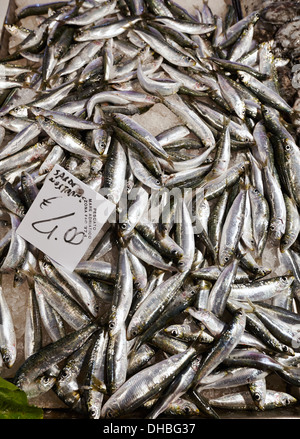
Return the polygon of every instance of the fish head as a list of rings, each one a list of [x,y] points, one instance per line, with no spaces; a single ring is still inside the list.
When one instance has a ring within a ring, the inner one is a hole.
[[[182,255],[179,259],[176,265],[179,272],[183,273],[189,271],[191,267],[193,262],[192,258],[188,255]]]
[[[262,198],[262,194],[261,193],[258,189],[258,188],[251,186],[250,185],[249,191],[251,192],[251,196],[253,196],[255,198]]]
[[[293,282],[295,278],[293,275],[289,274],[288,274],[280,277],[280,288],[279,290],[281,291],[289,287]]]
[[[232,259],[233,255],[233,251],[229,249],[226,248],[220,252],[219,253],[219,262],[221,266],[223,266],[227,264]]]
[[[266,276],[272,272],[272,269],[270,268],[258,266],[256,267],[254,267],[253,270],[255,279],[258,279]]]
[[[270,227],[271,237],[275,240],[280,240],[283,235],[285,231],[285,225],[282,219],[278,218],[274,218],[270,223]]]
[[[265,395],[263,390],[257,389],[251,394],[253,399],[253,400],[255,404],[260,410],[264,410],[265,408]]]
[[[178,249],[173,249],[174,255],[176,251],[176,258],[179,258],[176,264],[178,269],[181,273],[184,273],[186,271],[190,270],[191,267],[193,263],[193,258],[188,254],[182,254],[182,250],[180,246]]]
[[[119,232],[120,236],[125,237],[129,234],[132,228],[133,228],[129,220],[126,220],[120,224],[119,228]]]
[[[171,325],[164,329],[164,332],[168,335],[174,338],[179,338],[183,336],[183,332],[181,326],[182,325],[176,324],[172,325]]]
[[[45,393],[52,388],[54,384],[56,381],[56,377],[54,376],[50,376],[45,374],[37,378],[34,382],[36,385],[40,393]]]
[[[233,321],[234,319],[241,328],[245,327],[246,321],[246,312],[244,308],[238,308],[235,312],[233,319]]]
[[[90,420],[91,419],[99,419],[101,414],[101,410],[96,404],[92,404],[92,405],[88,407],[88,412]]]
[[[112,303],[110,314],[108,321],[108,330],[111,337],[115,335],[119,330],[122,323],[119,318],[117,311],[117,307],[113,304]]]
[[[102,393],[96,392],[97,396],[96,394],[95,397],[89,398],[89,400],[87,402],[87,407],[88,415],[90,419],[99,419],[101,415],[101,411],[103,396],[104,396]]]
[[[140,325],[137,318],[136,320],[133,315],[133,317],[131,319],[127,328],[126,335],[128,341],[133,339],[139,335],[143,332],[143,328]]]
[[[20,117],[27,118],[28,116],[28,107],[25,105],[20,105],[14,108],[10,111],[9,110],[9,114],[16,117]]]
[[[192,361],[191,366],[195,373],[196,371],[197,373],[198,368],[199,368],[202,361],[202,355],[199,355]]]
[[[9,368],[10,368],[14,365],[16,358],[16,348],[13,346],[10,347],[8,346],[6,347],[2,347],[1,349],[1,353],[4,364]]]
[[[95,296],[95,301],[92,301],[94,302],[90,304],[90,311],[94,317],[97,317],[99,315],[100,307],[99,303],[96,297]]]
[[[293,234],[288,233],[283,235],[280,241],[280,251],[283,253],[291,246],[294,241],[295,236],[293,236]]]
[[[178,399],[178,400],[170,404],[169,408],[168,406],[168,410],[172,415],[179,416],[195,416],[199,415],[200,412],[196,405],[191,402],[187,400],[182,399]]]
[[[283,407],[291,405],[296,403],[297,401],[297,399],[293,396],[287,393],[283,392],[275,392],[273,395],[273,402],[276,407]]]
[[[43,109],[41,108],[32,106],[30,109],[31,113],[35,116],[43,115]]]
[[[139,292],[144,292],[147,286],[147,280],[146,276],[142,275],[137,275],[139,276],[135,276],[135,277],[133,280],[133,285],[135,289]]]
[[[19,383],[19,387],[25,392],[28,398],[32,398],[37,397],[42,394],[45,393],[51,389],[54,385],[56,381],[56,377],[52,376],[45,375],[41,375],[32,381],[29,382]]]
[[[284,153],[285,158],[287,161],[290,160],[294,160],[298,159],[299,153],[299,149],[297,145],[292,139],[286,138],[282,140],[282,142]]]
[[[71,364],[67,364],[61,371],[57,379],[57,382],[61,385],[71,381],[76,375],[76,371],[72,364],[70,363]]]
[[[106,419],[113,418],[117,418],[120,414],[121,411],[120,408],[118,401],[112,395],[103,406],[101,412],[101,418],[108,418]]]
[[[74,40],[78,42],[82,42],[88,40],[88,30],[77,30],[74,35]]]
[[[247,83],[249,80],[250,77],[251,79],[251,75],[244,71],[238,71],[238,75],[239,77],[242,81],[243,82],[247,84]]]

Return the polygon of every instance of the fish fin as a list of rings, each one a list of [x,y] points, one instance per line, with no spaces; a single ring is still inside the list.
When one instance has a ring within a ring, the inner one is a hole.
[[[190,388],[186,394],[187,399],[196,405],[200,412],[205,413],[209,418],[220,419],[220,417],[213,407],[211,407],[204,397],[194,390],[194,389]]]
[[[137,351],[142,344],[143,342],[141,337],[136,337],[135,341],[132,347],[132,351],[137,352]]]
[[[235,251],[235,255],[234,253],[235,258],[239,260],[240,261],[247,255],[247,251],[238,247],[237,247]]]
[[[24,283],[25,279],[26,279],[23,273],[21,273],[19,269],[17,269],[14,276],[13,281],[13,287],[15,288]]]
[[[267,158],[262,162],[260,162],[262,168],[270,168],[269,161]]]
[[[249,305],[252,309],[251,311],[245,310],[245,312],[254,312],[255,310],[255,306],[252,302],[249,297],[247,297],[247,301]]]
[[[241,190],[245,190],[246,191],[250,188],[250,184],[249,182],[247,183],[245,178],[241,178],[239,184]]]
[[[31,285],[33,284],[33,279],[35,275],[39,273],[37,269],[36,268],[31,265],[33,264],[28,263],[29,268],[27,269],[22,268],[22,267],[18,269],[19,274],[20,274],[26,278],[28,284]]]
[[[174,169],[174,164],[172,158],[171,159],[169,155],[166,159],[166,160],[172,169]]]
[[[103,380],[97,379],[94,375],[93,378],[92,389],[96,391],[100,392],[107,395],[108,394],[108,390],[106,385]]]
[[[49,81],[47,80],[42,80],[40,85],[38,89],[39,92],[46,92],[46,90],[49,86],[50,87]]]
[[[165,100],[165,97],[158,91],[156,91],[156,93],[160,99],[161,101],[162,104]]]
[[[60,79],[60,75],[57,73],[56,73],[52,75],[47,79],[46,83],[48,87],[49,85],[50,87],[50,81],[56,82],[57,81]],[[40,88],[41,90],[41,87]]]
[[[20,88],[24,89],[28,89],[31,88],[31,84],[24,82],[22,86]]]
[[[260,255],[255,258],[258,265],[261,266],[262,266],[262,256]]]

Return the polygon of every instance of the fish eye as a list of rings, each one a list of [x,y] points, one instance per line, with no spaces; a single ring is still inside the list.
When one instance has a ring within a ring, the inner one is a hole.
[[[287,345],[286,347],[285,344],[282,348],[283,351],[286,352],[288,351]]]
[[[108,410],[106,414],[107,417],[112,418],[113,416],[113,412],[110,410]]]
[[[256,392],[256,393],[253,394],[253,398],[257,401],[259,401],[261,398],[260,394]]]
[[[115,327],[115,323],[114,322],[110,322],[108,326],[109,326],[110,329],[113,329]]]
[[[285,276],[283,276],[282,279],[283,282],[287,282],[288,280],[289,279]]]
[[[184,407],[183,412],[186,414],[190,414],[190,410],[189,407]]]
[[[91,409],[90,411],[90,415],[93,417],[95,417],[97,413],[95,409]]]
[[[171,331],[171,335],[174,337],[178,336],[177,335],[177,331],[178,330],[174,329]]]
[[[124,230],[125,230],[127,226],[126,223],[122,223],[121,225],[121,229]]]
[[[138,331],[134,330],[132,332],[133,337],[137,336],[137,332]]]
[[[7,362],[9,362],[10,358],[9,354],[7,352],[6,354],[2,354],[3,361],[6,363]]]
[[[42,380],[45,384],[49,383],[50,379],[48,376],[44,376],[42,379]]]
[[[64,368],[61,372],[61,376],[62,378],[66,378],[69,374],[67,370],[65,369]]]
[[[271,225],[270,228],[273,232],[275,230],[275,226],[273,225]]]
[[[285,147],[286,152],[287,151],[290,151],[291,149],[291,148],[289,144],[288,143]]]

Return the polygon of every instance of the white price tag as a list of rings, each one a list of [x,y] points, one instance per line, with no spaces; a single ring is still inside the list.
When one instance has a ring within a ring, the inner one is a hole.
[[[17,233],[48,256],[67,269],[73,271],[82,258],[94,239],[110,216],[116,206],[100,194],[90,188],[59,165],[55,165],[52,171],[50,172],[36,198],[17,229]]]

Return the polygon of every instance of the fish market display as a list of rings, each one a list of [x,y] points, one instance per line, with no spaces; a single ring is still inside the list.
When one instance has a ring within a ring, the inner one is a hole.
[[[71,0],[29,5],[16,10],[14,23],[4,25],[11,37],[8,55],[0,60],[0,172],[1,250],[0,329],[1,374],[15,370],[10,379],[32,399],[52,391],[66,407],[87,418],[142,417],[148,419],[173,416],[222,418],[223,409],[265,411],[295,405],[300,384],[299,302],[300,298],[300,169],[299,128],[300,115],[295,105],[283,95],[279,67],[290,63],[288,49],[280,56],[265,33],[255,38],[263,20],[272,26],[272,4],[240,18],[232,5],[228,6],[225,17],[217,16],[205,2],[190,12],[172,0]],[[115,219],[107,221],[89,251],[71,273],[19,235],[17,230],[56,163],[115,205]],[[18,364],[14,309],[10,306],[4,287],[4,277],[11,276],[22,302],[26,293],[23,351]],[[158,105],[163,115],[172,115],[173,124],[155,133],[148,127],[152,112]],[[29,16],[37,22],[31,30],[25,24]],[[275,375],[279,385],[276,389],[269,383]],[[300,49],[293,46],[293,60]]]

